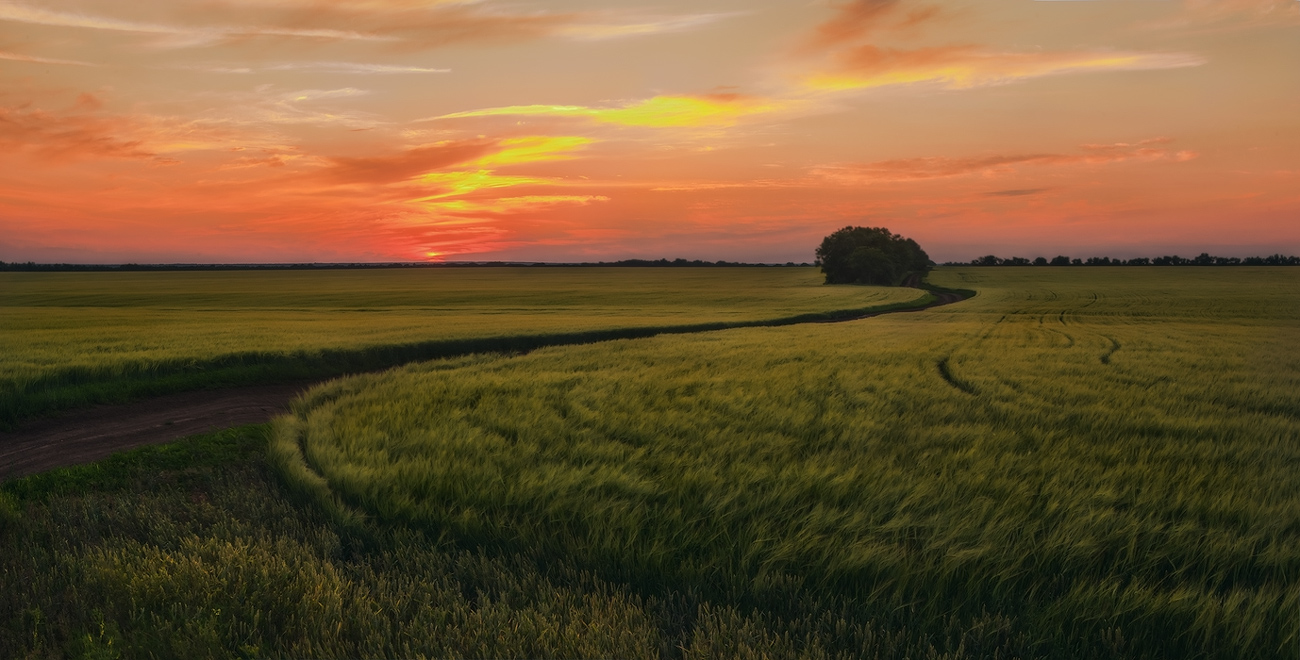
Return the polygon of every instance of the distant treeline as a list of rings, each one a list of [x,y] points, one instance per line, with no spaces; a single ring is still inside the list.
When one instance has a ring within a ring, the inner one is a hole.
[[[425,262],[345,263],[193,264],[81,264],[21,262],[6,263],[0,260],[0,271],[202,271],[370,269],[431,268],[493,267],[783,267],[810,266],[810,263],[787,262],[783,264],[692,260],[679,258],[674,260],[663,259],[655,260],[633,259],[610,262],[580,262],[576,263],[487,261],[483,262]]]
[[[1175,255],[1152,258],[1142,257],[1127,260],[1104,257],[1092,257],[1085,259],[1058,256],[1051,259],[1040,257],[1032,260],[1021,257],[1000,258],[993,255],[988,255],[974,259],[969,262],[947,262],[944,266],[1235,266],[1239,265],[1254,266],[1300,266],[1300,257],[1277,254],[1265,257],[1258,256],[1242,258],[1213,256],[1206,252],[1194,258],[1186,258]]]
[[[585,266],[608,267],[795,267],[799,266],[806,267],[812,265],[808,263],[787,262],[783,264],[777,263],[755,263],[719,261],[714,262],[678,258],[674,260],[663,259],[655,260],[631,259],[612,262],[578,263],[540,263],[532,265],[545,266]]]

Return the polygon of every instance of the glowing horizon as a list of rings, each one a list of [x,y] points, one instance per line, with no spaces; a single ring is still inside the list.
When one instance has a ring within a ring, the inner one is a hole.
[[[1210,252],[1228,256],[1300,252],[1300,82],[1300,3],[1293,0],[1033,1],[829,0],[811,3],[670,0],[643,6],[558,0],[525,8],[508,2],[436,0],[144,2],[0,1],[0,260],[87,263],[154,262],[575,261],[675,258],[760,262],[810,261],[820,237],[848,224],[882,226],[915,239],[939,262],[983,255],[1132,257]]]

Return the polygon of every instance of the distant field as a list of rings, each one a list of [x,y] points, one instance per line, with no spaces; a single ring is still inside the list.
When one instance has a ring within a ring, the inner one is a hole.
[[[314,390],[277,428],[271,452],[289,479],[344,524],[416,529],[456,546],[585,570],[641,594],[688,593],[741,616],[705,642],[740,653],[793,648],[857,658],[887,648],[975,657],[1295,658],[1300,654],[1300,277],[1290,269],[940,269],[930,281],[980,291],[973,300],[927,312],[842,324],[739,330],[545,349],[517,357],[479,357],[439,361],[334,382]]]
[[[620,329],[766,320],[918,301],[924,294],[914,289],[821,286],[818,271],[810,268],[465,268],[458,269],[178,272],[0,273],[0,425],[51,409],[182,389],[274,379],[315,378],[384,367],[418,358],[494,348],[495,338],[601,332]]]

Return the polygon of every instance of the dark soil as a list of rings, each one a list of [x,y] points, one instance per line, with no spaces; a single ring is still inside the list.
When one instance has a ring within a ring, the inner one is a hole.
[[[120,405],[104,405],[73,411],[57,417],[32,420],[12,432],[0,432],[0,481],[65,466],[87,463],[102,459],[115,452],[145,445],[169,442],[183,437],[241,425],[264,423],[288,410],[289,402],[315,383],[259,385],[217,390],[192,391],[162,396]]]

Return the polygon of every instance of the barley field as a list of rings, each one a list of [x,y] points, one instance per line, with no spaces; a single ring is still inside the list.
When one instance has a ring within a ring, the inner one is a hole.
[[[272,426],[245,427],[117,455],[107,460],[0,483],[0,658],[410,657],[927,659],[1026,658],[1300,658],[1300,301],[1291,269],[938,269],[932,283],[979,291],[974,299],[932,310],[843,323],[737,329],[436,360],[321,385]]]
[[[0,273],[0,427],[56,409],[187,389],[278,380],[315,379],[382,368],[410,361],[468,352],[532,347],[520,338],[587,340],[616,336],[620,330],[753,322],[921,302],[927,294],[918,290],[877,287],[825,287],[814,268],[500,268],[284,271]]]
[[[545,349],[518,357],[482,356],[436,361],[333,382],[311,392],[276,426],[270,458],[296,491],[310,496],[342,529],[415,529],[434,542],[575,568],[641,595],[684,593],[751,619],[708,640],[757,657],[781,644],[798,653],[869,657],[889,643],[955,657],[1275,658],[1300,656],[1300,281],[1291,269],[1003,269],[940,269],[930,281],[979,291],[975,299],[929,311],[840,324],[735,330]]]

